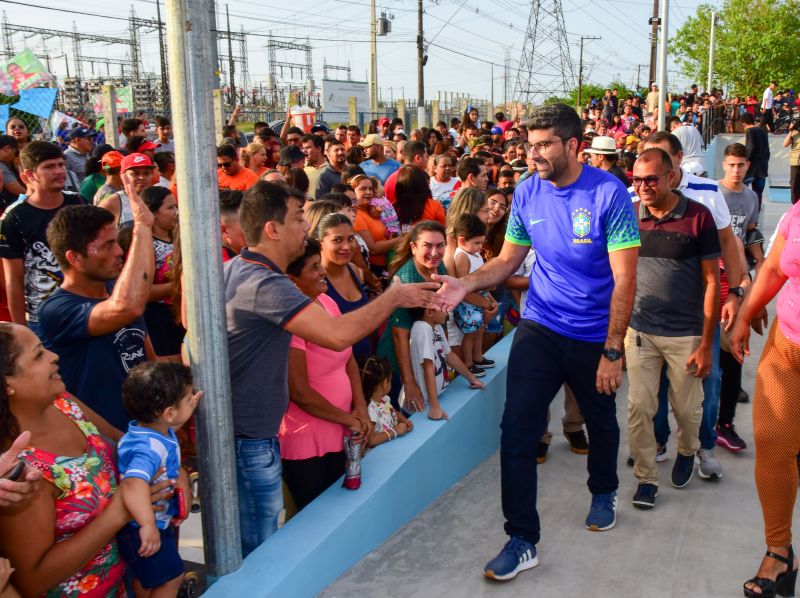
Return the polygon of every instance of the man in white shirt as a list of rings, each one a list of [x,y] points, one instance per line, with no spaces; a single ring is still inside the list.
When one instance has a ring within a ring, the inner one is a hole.
[[[769,132],[772,132],[774,127],[773,116],[774,97],[773,93],[777,85],[776,81],[772,81],[764,91],[761,106],[762,113],[761,118],[761,124],[767,128]]]

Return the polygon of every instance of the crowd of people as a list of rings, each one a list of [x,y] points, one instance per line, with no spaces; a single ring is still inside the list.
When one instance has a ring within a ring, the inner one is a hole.
[[[412,130],[399,118],[304,131],[287,120],[279,132],[258,121],[249,140],[237,127],[234,113],[216,150],[219,206],[221,239],[242,553],[246,556],[278,530],[280,514],[300,511],[345,474],[348,442],[376,452],[367,462],[380,463],[380,445],[414,431],[414,413],[447,421],[447,386],[458,375],[476,390],[495,363],[485,352],[514,328],[501,439],[501,488],[507,545],[485,566],[485,576],[504,581],[538,564],[537,467],[547,460],[549,405],[561,387],[566,392],[563,431],[574,454],[588,455],[589,531],[606,531],[616,526],[619,432],[614,398],[627,368],[630,464],[637,484],[632,506],[653,509],[660,485],[656,463],[667,459],[670,406],[677,424],[677,453],[669,481],[679,489],[693,478],[723,478],[715,447],[737,452],[748,447],[735,428],[736,404],[750,400],[740,386],[750,327],[761,334],[767,324],[766,304],[781,291],[754,390],[756,481],[765,516],[767,555],[744,593],[751,596],[788,595],[798,571],[791,547],[792,506],[797,487],[797,426],[792,400],[800,386],[799,258],[800,207],[787,211],[767,252],[759,226],[769,122],[758,125],[750,111],[741,115],[747,142],[725,146],[721,180],[709,180],[703,164],[703,117],[719,99],[693,90],[671,102],[666,130],[658,130],[657,88],[645,97],[620,98],[615,90],[589,102],[581,114],[561,103],[537,108],[526,119],[497,112],[490,121],[470,105],[462,118]],[[0,222],[4,319],[0,330],[0,495],[0,557],[0,595],[109,596],[126,585],[138,596],[173,596],[184,575],[176,541],[194,492],[185,468],[197,450],[192,415],[203,394],[194,388],[184,343],[186,334],[175,156],[169,119],[159,116],[153,140],[141,118],[121,121],[119,148],[110,146],[91,125],[59,131],[55,141],[34,140],[24,120],[12,117],[0,142],[4,213]],[[800,152],[797,127],[792,126],[785,143]]]

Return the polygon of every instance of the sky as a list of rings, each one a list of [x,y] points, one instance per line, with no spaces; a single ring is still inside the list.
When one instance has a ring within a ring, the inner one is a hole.
[[[465,93],[484,100],[493,97],[498,104],[504,99],[504,65],[510,56],[509,85],[512,98],[520,62],[531,5],[510,0],[423,0],[425,40],[429,43],[425,71],[425,92],[428,99],[436,98],[440,92]],[[251,84],[266,83],[267,67],[266,42],[270,33],[284,41],[311,42],[314,77],[318,86],[322,80],[323,60],[329,64],[352,67],[352,80],[366,81],[369,58],[369,0],[294,0],[290,3],[280,3],[275,0],[229,0],[231,30],[248,32],[248,59]],[[641,65],[641,80],[646,84],[649,60],[649,18],[653,12],[651,0],[561,0],[573,72],[577,74],[580,36],[601,36],[599,40],[584,41],[584,81],[605,85],[613,79],[636,84],[637,65]],[[0,0],[7,21],[12,24],[71,31],[74,22],[80,32],[128,38],[127,18],[132,8],[139,17],[156,18],[156,0],[111,1],[83,0],[22,0],[15,2]],[[384,11],[391,19],[392,33],[378,39],[378,82],[381,97],[417,97],[416,0],[376,0],[378,15]],[[65,53],[73,73],[71,40],[14,34],[13,41],[15,52],[27,47],[39,55],[49,54],[56,75],[65,76]],[[551,81],[543,72],[561,63],[554,41],[546,41],[538,48],[544,55],[536,57],[534,66],[541,75],[539,82],[545,88]],[[670,35],[695,12],[700,0],[670,1],[669,27]],[[141,49],[145,70],[159,74],[158,34],[151,32],[142,35]],[[83,55],[126,58],[129,47],[83,43]],[[693,83],[680,74],[671,59],[668,66],[669,88],[681,91]],[[217,0],[217,28],[225,29],[225,2]],[[289,62],[304,62],[302,54],[282,52],[277,59]],[[278,82],[300,82],[302,77],[285,69]],[[220,42],[220,52],[227,53],[227,42]],[[84,74],[88,77],[92,68],[84,64]],[[552,5],[552,0],[543,0],[542,8]],[[331,78],[345,78],[343,73],[334,73]],[[105,74],[105,65],[94,67]],[[111,66],[112,76],[119,68]],[[239,49],[234,41],[234,55]]]

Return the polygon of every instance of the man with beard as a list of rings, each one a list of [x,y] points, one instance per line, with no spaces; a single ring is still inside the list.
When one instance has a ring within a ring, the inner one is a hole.
[[[63,153],[57,145],[42,141],[34,141],[28,144],[19,156],[23,175],[32,191],[28,197],[11,205],[5,212],[0,223],[0,255],[2,259],[9,309],[13,322],[28,326],[38,334],[38,312],[40,304],[56,289],[62,278],[61,271],[49,247],[46,235],[47,226],[61,208],[85,203],[79,194],[63,192],[67,173]]]
[[[61,373],[68,391],[77,396],[112,425],[123,431],[130,419],[121,401],[121,387],[130,370],[139,363],[155,358],[142,315],[148,300],[155,268],[152,232],[154,216],[136,192],[130,173],[124,173],[123,178],[132,213],[132,241],[123,266],[123,252],[117,240],[118,231],[114,216],[105,209],[94,206],[71,206],[60,211],[48,226],[47,237],[55,257],[64,273],[64,282],[42,305],[39,312],[43,344],[59,356]]]
[[[401,164],[397,161],[386,157],[384,153],[383,139],[378,134],[368,134],[364,140],[357,145],[364,148],[368,159],[360,163],[359,165],[367,175],[377,177],[383,185],[388,177],[400,168]]]
[[[537,173],[516,188],[502,253],[463,279],[434,275],[443,284],[439,292],[445,305],[453,309],[467,294],[500,284],[519,269],[532,246],[537,250],[525,306],[509,356],[505,408],[501,426],[501,482],[505,532],[511,537],[502,550],[483,570],[487,577],[505,581],[539,564],[535,548],[541,536],[537,508],[537,443],[546,429],[548,406],[562,385],[567,383],[574,393],[587,428],[591,449],[588,456],[588,484],[593,500],[584,526],[591,531],[605,531],[615,526],[618,480],[616,469],[619,433],[614,395],[622,380],[623,341],[629,322],[634,294],[639,237],[636,215],[624,186],[611,174],[581,165],[576,155],[582,139],[582,124],[574,109],[561,103],[537,108],[530,118],[527,132]]]
[[[309,229],[303,210],[304,194],[281,185],[261,181],[245,193],[239,212],[247,247],[226,264],[224,275],[240,521],[243,555],[247,555],[276,531],[279,513],[283,507],[280,449],[277,434],[289,401],[287,376],[289,360],[289,346],[292,335],[333,351],[344,351],[379,327],[397,307],[439,307],[440,302],[432,290],[438,286],[434,283],[406,284],[395,282],[377,298],[360,308],[335,318],[303,293],[284,273],[291,263],[304,256]],[[371,423],[363,420],[357,439],[363,438],[371,429]]]
[[[328,142],[326,153],[328,164],[319,172],[313,194],[315,199],[318,199],[330,192],[334,184],[341,183],[341,175],[344,169],[346,160],[346,152],[344,144],[337,139],[333,139]]]

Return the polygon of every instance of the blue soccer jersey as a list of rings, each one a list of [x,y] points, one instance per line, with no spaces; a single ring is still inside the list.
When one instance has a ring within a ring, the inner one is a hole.
[[[177,480],[181,459],[179,443],[173,429],[169,428],[169,436],[165,436],[154,430],[140,426],[135,421],[129,423],[128,431],[118,442],[118,467],[121,479],[128,478],[140,478],[151,484],[169,479]],[[178,515],[176,500],[161,501],[166,510],[155,513],[157,528],[167,530],[173,516]],[[167,470],[157,480],[153,479],[156,473],[162,466]]]
[[[626,189],[616,177],[593,167],[583,166],[579,178],[569,186],[558,188],[534,174],[515,190],[505,240],[514,244],[534,247],[537,256],[530,277],[530,286],[522,316],[537,322],[567,337],[589,342],[604,342],[607,334],[610,300],[614,284],[608,257],[609,252],[640,246],[637,218]]]

